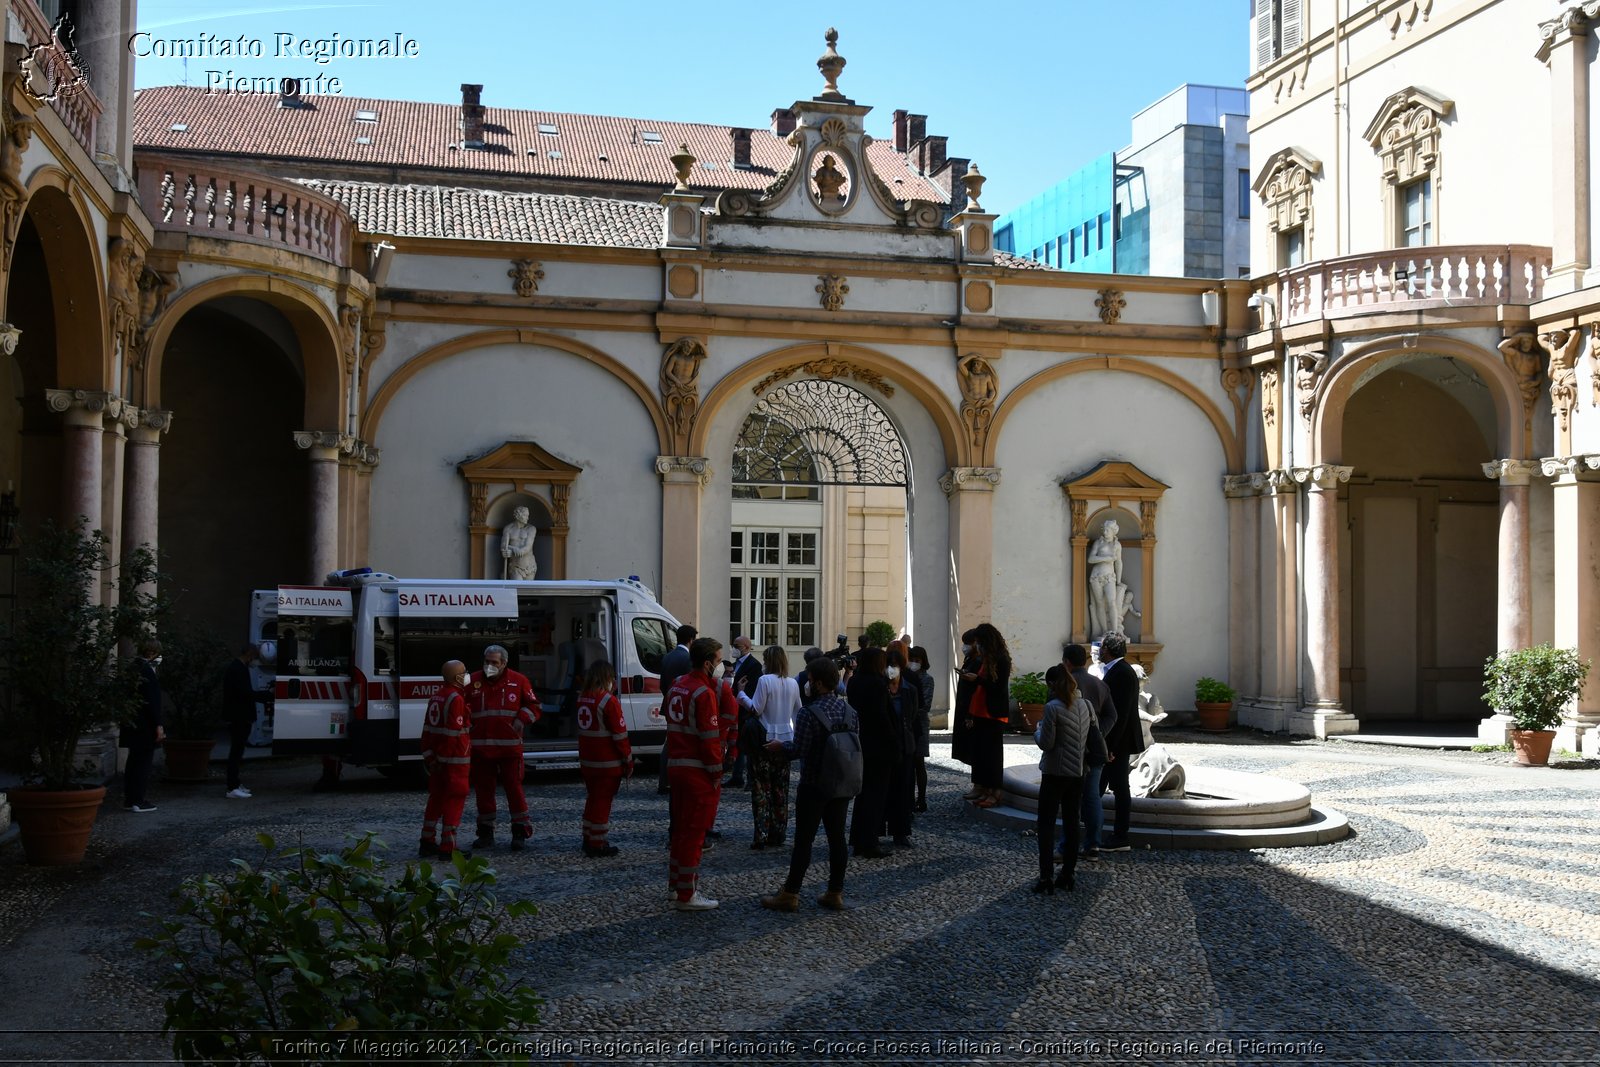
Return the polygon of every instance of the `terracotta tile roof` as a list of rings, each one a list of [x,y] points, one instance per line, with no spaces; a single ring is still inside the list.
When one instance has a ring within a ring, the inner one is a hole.
[[[646,248],[659,247],[663,232],[663,208],[653,203],[554,194],[506,192],[455,187],[313,180],[300,183],[334,198],[348,210],[362,232],[384,235]]]
[[[690,182],[694,188],[711,192],[727,188],[760,189],[771,183],[791,160],[792,150],[767,127],[752,127],[750,168],[734,169],[730,126],[487,107],[484,149],[461,149],[460,105],[325,95],[305,98],[311,106],[284,109],[275,95],[209,93],[195,86],[164,86],[139,90],[134,105],[134,144],[140,148],[327,163],[339,166],[409,167],[455,172],[457,182],[472,174],[568,183],[588,181],[647,186],[665,191],[675,180],[669,158],[683,142],[698,159]],[[870,163],[897,196],[948,204],[950,196],[933,181],[919,175],[889,141],[876,140],[868,148]],[[376,112],[376,121],[357,121],[356,112]],[[357,136],[370,138],[371,144],[356,144]],[[178,132],[170,128],[179,122],[188,128]]]
[[[1008,252],[996,250],[994,254],[994,261],[997,266],[1021,270],[1037,270],[1055,271],[1059,269],[1029,258],[1022,257]]]

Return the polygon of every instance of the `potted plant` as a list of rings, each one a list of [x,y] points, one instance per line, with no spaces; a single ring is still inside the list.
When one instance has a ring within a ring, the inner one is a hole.
[[[1225,683],[1210,677],[1200,677],[1195,684],[1195,700],[1200,729],[1213,732],[1224,732],[1230,727],[1229,719],[1236,693]]]
[[[864,633],[868,647],[886,648],[897,636],[894,627],[885,620],[875,620],[866,627]]]
[[[81,781],[86,772],[76,757],[79,743],[86,735],[134,717],[138,708],[137,676],[115,659],[119,643],[144,634],[159,613],[153,556],[146,549],[135,550],[124,562],[116,579],[117,593],[114,604],[98,603],[94,592],[111,566],[102,532],[88,533],[82,520],[67,529],[46,523],[29,538],[19,565],[19,593],[15,617],[0,646],[9,669],[13,701],[4,726],[28,755],[27,784],[8,793],[28,860],[39,865],[81,862],[95,816],[106,792],[103,785]]]
[[[1516,763],[1531,766],[1546,766],[1555,734],[1554,727],[1561,721],[1563,709],[1581,694],[1591,664],[1579,659],[1575,649],[1558,649],[1547,643],[1530,648],[1500,653],[1486,661],[1484,701],[1514,719],[1510,735]]]
[[[1030,672],[1015,676],[1010,680],[1009,691],[1012,698],[1016,700],[1029,732],[1036,728],[1042,716],[1044,705],[1051,697],[1042,672]]]
[[[218,637],[187,619],[173,619],[161,627],[162,661],[157,673],[163,694],[170,700],[164,718],[166,737],[163,745],[167,778],[179,781],[205,781],[209,776],[209,767],[219,728],[222,679],[230,658],[229,649]]]

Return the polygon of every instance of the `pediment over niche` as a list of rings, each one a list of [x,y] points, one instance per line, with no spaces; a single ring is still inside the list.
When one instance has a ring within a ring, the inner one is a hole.
[[[1158,498],[1170,487],[1145,473],[1133,464],[1121,461],[1104,461],[1085,474],[1062,481],[1062,488],[1071,498],[1121,500],[1153,500]]]
[[[551,454],[536,443],[529,441],[508,441],[482,456],[458,464],[458,471],[472,484],[497,482],[510,483],[533,482],[547,484],[570,484],[582,473],[582,469]]]

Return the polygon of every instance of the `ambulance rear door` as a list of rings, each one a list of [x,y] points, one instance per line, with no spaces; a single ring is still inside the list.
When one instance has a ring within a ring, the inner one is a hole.
[[[660,674],[662,658],[677,646],[676,627],[664,610],[641,609],[624,614],[618,662],[618,689],[630,735],[630,741],[636,754],[658,754],[664,742],[666,734]]]
[[[399,696],[397,735],[397,751],[400,758],[419,758],[421,727],[427,703],[442,685],[442,666],[450,660],[461,660],[471,672],[481,668],[484,647],[493,643],[511,647],[517,637],[518,607],[516,590],[509,586],[493,586],[475,582],[442,583],[401,583],[397,588],[396,686]]]
[[[349,694],[354,642],[354,593],[350,588],[278,586],[273,754],[313,753],[342,755],[346,748],[350,705]]]

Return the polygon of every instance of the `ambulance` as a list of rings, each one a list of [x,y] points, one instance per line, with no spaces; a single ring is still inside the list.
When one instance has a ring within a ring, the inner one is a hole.
[[[478,671],[487,645],[506,648],[511,668],[529,677],[544,709],[538,724],[526,731],[524,761],[531,770],[578,767],[575,711],[584,672],[598,658],[610,660],[617,674],[619,696],[635,753],[658,756],[666,738],[659,674],[662,657],[676,646],[677,621],[635,577],[615,580],[503,581],[405,579],[363,568],[331,574],[323,586],[284,586],[252,593],[250,632],[274,691],[273,754],[329,754],[390,773],[415,771],[425,706],[441,684],[441,665],[456,658]]]

